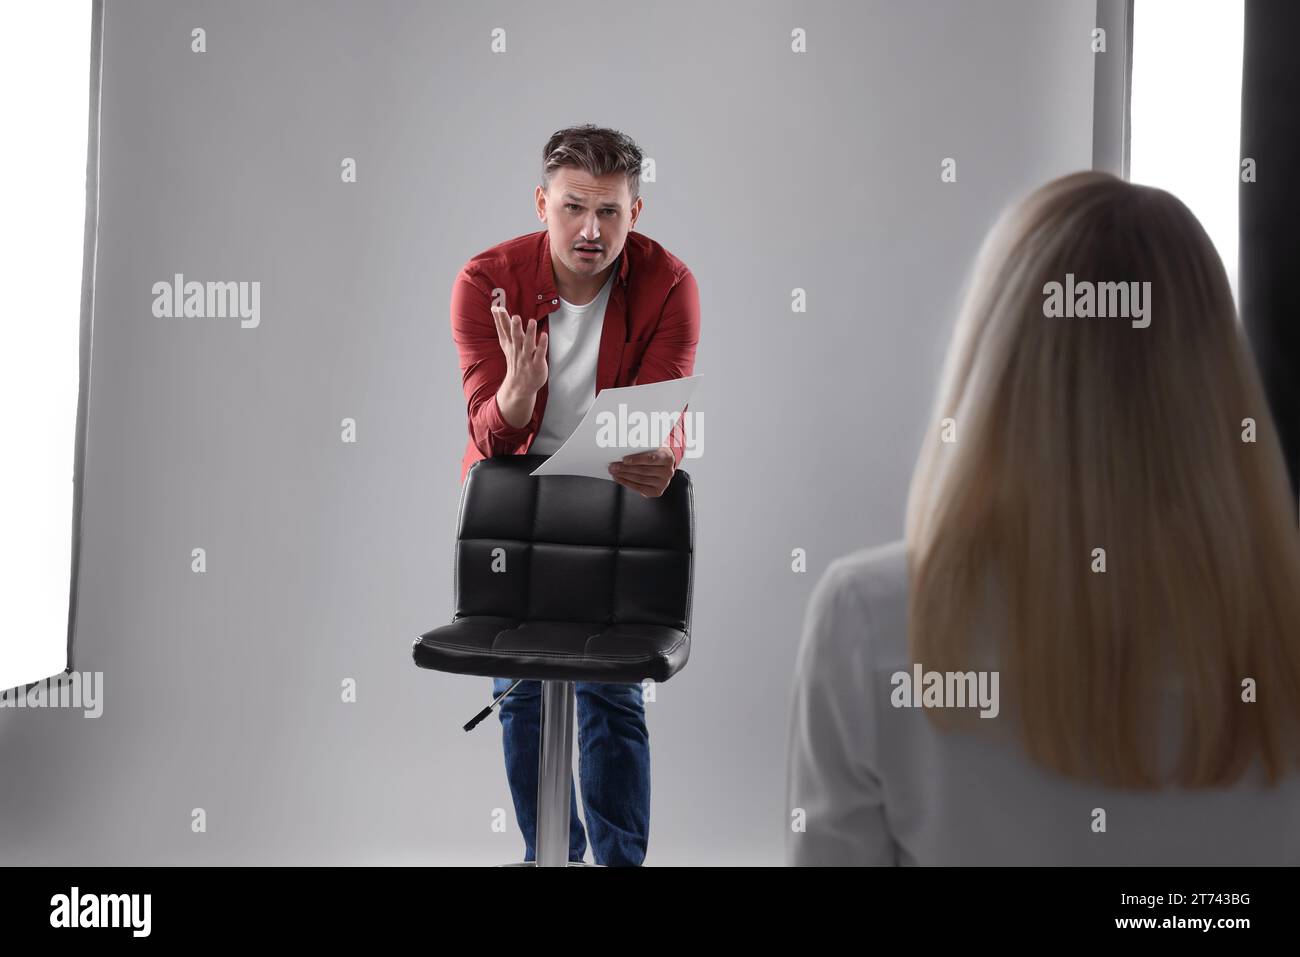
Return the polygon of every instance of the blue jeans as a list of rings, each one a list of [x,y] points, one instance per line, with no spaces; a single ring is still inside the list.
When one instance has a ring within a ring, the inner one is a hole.
[[[575,704],[579,758],[579,771],[585,816],[596,863],[608,866],[641,866],[648,843],[650,796],[650,766],[648,736],[640,683],[575,683]],[[541,682],[525,679],[499,706],[506,769],[519,827],[525,842],[525,861],[534,861],[540,748]],[[576,795],[571,777],[570,861],[583,861],[588,838],[578,815]],[[494,699],[511,686],[513,679],[493,678]]]

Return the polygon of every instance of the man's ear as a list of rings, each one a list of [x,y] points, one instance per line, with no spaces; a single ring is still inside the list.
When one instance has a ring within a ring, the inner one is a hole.
[[[546,193],[543,187],[540,185],[536,187],[535,200],[536,210],[539,221],[545,222],[546,218]]]

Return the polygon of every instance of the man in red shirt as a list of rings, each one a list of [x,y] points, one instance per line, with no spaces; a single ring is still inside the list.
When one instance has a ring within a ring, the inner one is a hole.
[[[535,191],[536,212],[545,229],[511,239],[474,256],[457,274],[451,296],[451,322],[467,403],[469,439],[462,461],[462,483],[473,462],[496,455],[553,452],[602,389],[692,376],[700,325],[698,288],[690,269],[658,243],[632,230],[644,205],[638,193],[643,153],[630,138],[616,131],[588,125],[556,131],[543,149],[542,183]],[[650,784],[648,736],[639,684],[577,682],[575,686],[583,802],[597,864],[641,865],[648,840]],[[540,714],[540,682],[526,681],[500,703],[506,766],[527,860],[534,860]],[[681,461],[685,448],[685,409],[661,448],[629,455],[610,466],[611,479],[647,497],[661,496]],[[571,793],[570,860],[583,860],[587,840]],[[494,698],[513,682],[494,678]]]

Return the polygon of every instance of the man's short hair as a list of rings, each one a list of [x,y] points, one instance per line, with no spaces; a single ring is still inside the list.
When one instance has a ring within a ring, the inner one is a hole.
[[[566,167],[582,169],[596,178],[612,173],[624,173],[627,177],[631,200],[634,204],[639,195],[639,185],[643,155],[641,150],[631,138],[616,130],[586,124],[557,131],[550,137],[543,151],[542,188],[548,190],[551,178],[555,170]]]

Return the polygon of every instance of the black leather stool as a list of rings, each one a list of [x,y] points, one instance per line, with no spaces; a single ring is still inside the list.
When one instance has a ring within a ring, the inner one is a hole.
[[[579,476],[529,476],[547,455],[507,455],[480,460],[469,469],[461,492],[455,562],[455,611],[452,621],[415,639],[412,656],[419,667],[451,673],[517,679],[513,685],[464,727],[470,730],[524,679],[543,682],[535,866],[566,866],[568,862],[575,682],[664,682],[686,665],[689,656],[694,538],[693,490],[689,474],[679,468],[662,496],[649,499],[612,481]]]

